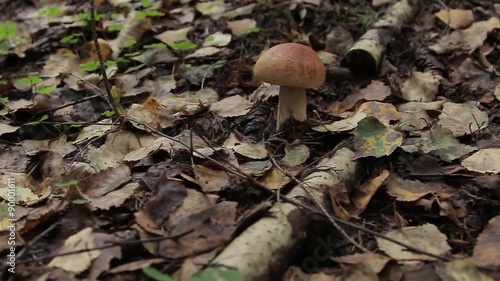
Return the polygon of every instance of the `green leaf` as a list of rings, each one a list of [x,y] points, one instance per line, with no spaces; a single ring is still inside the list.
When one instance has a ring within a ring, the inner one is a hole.
[[[111,31],[118,31],[122,30],[124,26],[121,24],[113,24],[109,26],[108,25],[108,30]]]
[[[60,14],[61,10],[61,8],[56,6],[49,6],[41,10],[39,14],[42,16],[55,17],[56,17]]]
[[[39,120],[26,123],[26,125],[31,125],[31,126],[40,124],[43,121],[47,120],[49,118],[48,115],[43,115]]]
[[[7,85],[8,83],[8,81],[3,79],[0,79],[0,85]]]
[[[70,127],[74,128],[78,128],[83,126],[83,124],[71,124]]]
[[[262,30],[258,27],[251,27],[253,28],[248,28],[247,31],[250,32],[259,32]]]
[[[172,48],[178,50],[187,50],[194,49],[198,46],[196,44],[186,41],[182,41],[184,42],[175,43],[171,45]]]
[[[100,66],[100,62],[98,61],[90,61],[79,65],[85,70],[90,72],[93,71],[97,70]]]
[[[141,64],[139,65],[138,65],[134,67],[132,67],[126,70],[125,73],[125,74],[133,72],[138,70],[145,66],[147,64]]]
[[[142,54],[142,52],[138,51],[136,52],[123,55],[126,57],[134,57]]]
[[[145,19],[147,17],[162,16],[166,15],[164,13],[154,10],[150,10],[146,11],[141,11],[136,14],[136,19]]]
[[[143,0],[141,1],[141,5],[143,8],[147,8],[152,6],[153,4],[154,3],[150,0]]]
[[[213,268],[210,267],[203,270],[192,276],[189,280],[190,281],[238,281],[243,280],[243,275],[239,272],[231,269]]]
[[[221,60],[219,60],[212,65],[213,68],[215,69],[222,68],[227,62],[227,60],[223,59]]]
[[[114,60],[107,60],[106,62],[105,60],[105,65],[109,67],[112,66],[117,66],[118,64],[118,62]]]
[[[72,203],[76,205],[82,205],[88,202],[86,201],[88,200],[82,199],[75,199],[71,201],[73,202]]]
[[[153,43],[155,44],[145,45],[142,47],[145,49],[161,48],[166,48],[166,44],[162,43]]]
[[[355,136],[354,141],[355,151],[356,157],[364,157],[369,156],[380,157],[390,155],[395,149],[401,145],[403,139],[402,134],[392,129],[388,128],[375,117],[369,116],[361,120],[354,131]]]
[[[84,35],[81,33],[74,33],[70,35],[62,38],[60,41],[60,43],[69,43],[73,44],[78,42],[79,38],[80,37]]]
[[[17,81],[22,84],[26,84],[35,85],[43,81],[40,77],[36,76],[27,76],[29,77],[22,78]]]
[[[51,86],[47,86],[36,90],[37,93],[44,94],[50,94],[54,89],[55,88]]]
[[[78,184],[78,180],[70,180],[70,181],[63,183],[56,183],[54,184],[55,186],[60,188],[67,187],[74,185],[77,185]]]
[[[0,97],[0,102],[1,102],[5,104],[9,102],[9,98],[7,97]]]
[[[142,270],[147,276],[155,280],[160,281],[176,281],[173,278],[163,273],[157,269],[153,267],[144,267]]]
[[[132,39],[127,39],[126,41],[125,39],[124,46],[126,48],[130,47],[136,44],[137,42],[136,40]]]
[[[16,23],[12,22],[9,21],[9,22],[0,23],[0,41],[7,39],[13,38],[13,37],[17,36],[18,32],[18,28]]]
[[[108,110],[102,113],[102,115],[106,117],[110,117],[116,114],[115,113],[115,112],[111,110]]]

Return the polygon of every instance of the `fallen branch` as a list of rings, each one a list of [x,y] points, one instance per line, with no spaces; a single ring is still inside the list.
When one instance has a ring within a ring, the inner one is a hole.
[[[377,73],[388,42],[393,38],[395,34],[400,33],[403,25],[414,17],[419,5],[420,0],[402,0],[392,5],[384,15],[374,23],[373,27],[363,34],[358,40],[347,52],[341,62],[341,66],[349,68],[354,73],[365,75],[373,75]]]
[[[292,260],[297,244],[304,239],[306,234],[305,229],[311,220],[309,212],[292,203],[284,202],[277,202],[270,210],[270,215],[261,219],[247,229],[227,246],[213,261],[215,266],[234,268],[245,276],[245,280],[276,280]],[[309,192],[321,202],[325,202],[327,198],[327,189],[338,183],[344,183],[355,176],[357,163],[351,160],[354,156],[353,152],[346,148],[342,148],[332,157],[323,159],[316,167],[317,171],[312,173],[304,179],[302,183],[294,187],[287,196],[306,205],[310,202]],[[307,186],[308,190],[304,190],[303,185]]]

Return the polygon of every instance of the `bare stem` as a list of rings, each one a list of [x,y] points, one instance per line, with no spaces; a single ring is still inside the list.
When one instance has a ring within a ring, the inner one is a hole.
[[[279,98],[277,120],[277,128],[280,128],[285,121],[290,118],[294,119],[300,122],[303,122],[307,120],[307,112],[306,110],[307,106],[306,93],[305,88],[298,87],[284,86],[280,86],[279,93]]]

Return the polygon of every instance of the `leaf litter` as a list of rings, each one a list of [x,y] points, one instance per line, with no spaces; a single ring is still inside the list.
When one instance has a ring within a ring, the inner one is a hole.
[[[95,45],[91,39],[89,8],[83,1],[53,1],[49,3],[0,3],[2,9],[14,11],[0,16],[0,102],[2,153],[0,196],[2,200],[0,250],[9,253],[9,191],[15,192],[17,274],[22,279],[85,280],[138,279],[147,276],[160,280],[224,280],[297,278],[386,280],[391,273],[412,281],[433,278],[461,280],[498,280],[498,273],[484,268],[498,268],[495,257],[500,199],[498,57],[499,4],[455,1],[358,1],[357,5],[336,1],[294,1],[270,3],[263,1],[141,1],[95,1],[99,44],[110,83],[116,87],[114,99],[119,102],[128,121],[121,127],[113,116],[105,97]],[[252,68],[260,53],[275,44],[293,41],[311,46],[327,66],[327,81],[322,87],[308,90],[308,124],[312,128],[295,140],[275,131],[275,115],[278,98],[278,87],[263,84],[253,77]],[[368,228],[362,230],[324,222],[322,212]],[[302,249],[297,256],[285,249]],[[287,196],[305,205],[292,205]],[[379,49],[368,43],[380,39]],[[244,250],[247,259],[235,258]],[[307,206],[320,207],[313,214]],[[3,267],[1,275],[11,274]]]

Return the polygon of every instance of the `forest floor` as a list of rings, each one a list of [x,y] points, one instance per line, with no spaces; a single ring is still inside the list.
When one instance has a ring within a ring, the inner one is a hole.
[[[219,1],[95,0],[95,21],[88,0],[0,0],[0,183],[0,243],[2,280],[485,280],[500,280],[500,47],[500,2],[483,0],[452,1],[430,0],[263,0]],[[289,41],[312,47],[326,67],[326,82],[320,87],[307,90],[307,124],[299,130],[287,122],[284,133],[275,128],[279,88],[254,78],[253,67],[262,52],[275,45]],[[99,37],[100,57],[92,31]]]

